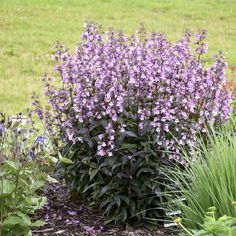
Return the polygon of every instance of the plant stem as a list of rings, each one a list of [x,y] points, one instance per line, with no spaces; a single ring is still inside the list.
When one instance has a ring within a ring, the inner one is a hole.
[[[179,224],[181,227],[188,235],[193,236],[193,234],[186,228],[180,223]]]

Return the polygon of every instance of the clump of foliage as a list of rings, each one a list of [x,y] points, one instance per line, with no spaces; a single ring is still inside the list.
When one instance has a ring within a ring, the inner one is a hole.
[[[40,196],[40,191],[47,180],[51,179],[42,169],[45,164],[45,146],[46,137],[42,136],[36,136],[31,121],[26,119],[19,115],[13,120],[1,113],[0,128],[0,235],[8,236],[15,235],[22,235],[27,236],[32,235],[30,228],[32,227],[41,226],[45,223],[41,221],[32,222],[30,216],[32,214],[39,208],[44,205],[46,201],[45,197]]]
[[[222,215],[227,215],[232,217],[236,217],[236,213],[235,206],[232,205],[236,198],[236,187],[235,183],[236,175],[236,147],[235,122],[233,127],[221,130],[221,133],[217,133],[212,129],[207,137],[208,141],[208,145],[207,146],[203,140],[200,140],[199,148],[193,150],[193,157],[190,159],[186,154],[186,160],[188,164],[184,171],[174,167],[170,172],[169,179],[172,183],[169,187],[171,209],[181,211],[181,216],[183,219],[183,223],[187,228],[194,229],[198,229],[204,223],[205,213],[210,206],[215,206],[218,211],[213,214],[217,221]]]
[[[56,45],[54,58],[57,63],[55,69],[59,77],[59,81],[44,77],[45,93],[48,103],[44,110],[36,96],[34,103],[35,109],[44,126],[62,154],[73,162],[62,166],[61,172],[71,190],[86,198],[92,203],[97,204],[118,222],[123,222],[132,217],[140,218],[149,217],[157,217],[159,213],[158,209],[162,200],[161,178],[159,172],[159,167],[168,160],[184,163],[179,146],[189,149],[196,141],[196,134],[205,132],[205,124],[216,126],[228,120],[231,110],[231,97],[228,91],[224,89],[226,64],[221,53],[217,56],[213,65],[207,69],[201,61],[201,56],[208,50],[204,41],[206,30],[196,35],[195,45],[195,54],[191,50],[191,33],[187,31],[184,38],[173,44],[167,41],[163,33],[147,33],[142,26],[132,37],[126,37],[122,32],[116,33],[112,30],[105,32],[98,26],[92,23],[87,23],[81,42],[72,54],[61,44]]]
[[[219,217],[221,218],[216,219],[215,215],[216,211],[216,207],[210,207],[206,213],[206,214],[203,225],[202,225],[200,230],[189,230],[185,228],[181,222],[180,218],[175,219],[175,221],[183,230],[186,234],[186,235],[193,236],[231,236],[236,235],[236,217],[226,216],[226,215]],[[233,205],[235,205],[235,202],[233,202]]]

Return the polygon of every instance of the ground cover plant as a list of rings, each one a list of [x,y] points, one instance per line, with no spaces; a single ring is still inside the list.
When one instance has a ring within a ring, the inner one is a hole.
[[[206,235],[229,235],[224,233],[220,234],[220,230],[225,231],[235,230],[235,219],[236,215],[235,204],[236,195],[235,182],[235,167],[236,163],[235,146],[236,142],[235,135],[235,123],[232,127],[222,131],[218,134],[214,131],[209,133],[207,137],[209,143],[207,145],[201,140],[201,144],[198,149],[193,152],[195,161],[189,161],[189,165],[184,171],[175,169],[172,173],[171,178],[173,181],[172,189],[174,193],[170,199],[170,204],[173,208],[172,209],[181,211],[182,224],[189,229],[195,229],[208,228]],[[215,209],[210,211],[215,213],[211,215],[211,221],[206,220],[206,224],[204,227],[205,213],[210,209]],[[215,230],[217,234],[209,234]],[[185,199],[182,201],[179,199]]]
[[[51,65],[51,47],[56,40],[62,40],[69,48],[74,48],[83,29],[82,27],[84,20],[93,20],[102,23],[105,28],[113,27],[118,30],[123,29],[128,35],[135,31],[140,23],[144,23],[148,31],[153,31],[164,32],[171,41],[179,39],[185,29],[191,29],[195,32],[203,28],[207,28],[209,32],[207,42],[211,45],[207,60],[220,49],[224,51],[226,58],[229,63],[230,68],[236,66],[236,56],[235,52],[236,42],[235,34],[236,16],[236,4],[234,0],[191,0],[193,1],[179,0],[172,1],[166,0],[84,0],[56,0],[0,0],[0,73],[0,110],[12,115],[17,113],[26,111],[30,102],[30,96],[33,91],[41,92],[40,85],[37,78],[41,76],[42,72],[50,71]],[[230,73],[228,79],[232,76]]]
[[[57,79],[43,77],[46,96],[48,103],[44,110],[36,96],[33,106],[53,142],[59,149],[60,155],[67,160],[60,168],[60,172],[72,192],[87,199],[90,203],[101,208],[116,222],[122,223],[129,219],[143,219],[149,217],[159,217],[163,213],[160,208],[163,197],[163,190],[160,184],[162,180],[159,172],[160,166],[170,161],[182,164],[186,163],[181,154],[181,148],[189,152],[196,143],[197,132],[204,135],[207,125],[217,126],[228,121],[231,111],[231,95],[225,88],[225,72],[226,64],[221,53],[216,57],[213,65],[209,67],[204,66],[201,59],[203,54],[207,53],[207,46],[204,42],[206,31],[201,31],[193,40],[195,47],[193,53],[190,46],[191,42],[191,32],[187,31],[184,38],[173,44],[167,41],[163,33],[147,33],[142,26],[136,34],[127,38],[122,32],[116,33],[112,30],[105,32],[97,25],[93,23],[87,23],[80,43],[73,54],[61,44],[56,45],[54,59],[58,63],[55,69],[58,74]]]
[[[25,235],[32,235],[30,228],[44,225],[44,221],[31,221],[30,216],[35,213],[35,211],[44,205],[46,201],[46,198],[40,195],[40,191],[46,182],[52,179],[42,170],[46,160],[45,153],[46,138],[42,136],[36,136],[32,127],[30,120],[25,121],[20,114],[13,120],[1,114],[0,131],[0,236]]]

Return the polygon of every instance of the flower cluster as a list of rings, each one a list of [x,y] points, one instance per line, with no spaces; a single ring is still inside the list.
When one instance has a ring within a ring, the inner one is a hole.
[[[170,159],[181,161],[181,156],[179,152],[179,144],[185,147],[189,147],[195,143],[196,133],[205,131],[205,125],[216,125],[227,121],[231,112],[231,95],[224,87],[226,82],[225,77],[225,69],[227,65],[221,53],[216,57],[213,66],[207,67],[201,61],[201,55],[207,52],[207,46],[203,42],[206,34],[205,30],[196,35],[195,43],[196,47],[194,54],[190,47],[192,37],[191,32],[186,32],[184,38],[172,44],[167,41],[163,33],[148,33],[141,27],[134,36],[127,37],[121,32],[117,33],[112,30],[105,32],[98,26],[92,23],[85,23],[85,31],[82,35],[82,41],[72,55],[64,46],[59,43],[55,46],[55,53],[54,58],[58,64],[55,68],[60,78],[60,85],[52,79],[44,78],[46,93],[49,103],[46,109],[42,109],[39,100],[35,99],[34,103],[37,112],[53,138],[58,134],[63,142],[76,144],[85,142],[94,147],[92,140],[96,142],[95,148],[98,156],[113,156],[119,142],[119,137],[124,136],[139,137],[148,130],[155,133],[157,150],[165,150]],[[137,127],[136,132],[129,132],[129,119],[136,123]],[[91,133],[93,126],[101,126],[96,132],[96,139]]]
[[[45,151],[47,145],[46,141],[49,138],[45,136],[35,136],[35,128],[33,124],[33,121],[27,118],[22,116],[21,113],[16,116],[10,117],[6,117],[6,115],[0,112],[0,119],[1,117],[0,126],[0,144],[2,147],[0,151],[2,161],[8,160],[9,156],[7,155],[12,155],[12,150],[14,150],[14,155],[17,156],[18,154],[18,158],[26,158],[27,160],[31,160],[37,156],[37,159],[41,159]]]

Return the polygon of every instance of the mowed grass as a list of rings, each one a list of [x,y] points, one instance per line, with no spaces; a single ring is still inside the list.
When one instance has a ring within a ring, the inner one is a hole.
[[[138,28],[140,23],[144,23],[147,30],[152,31],[163,31],[169,39],[173,41],[181,37],[186,28],[196,31],[205,28],[209,31],[207,41],[209,45],[209,56],[220,50],[224,52],[227,60],[230,66],[236,66],[236,0],[114,0],[0,0],[0,110],[9,114],[13,114],[22,111],[24,112],[30,105],[30,96],[34,91],[40,95],[42,90],[41,84],[39,79],[43,73],[51,73],[53,66],[50,57],[52,51],[51,47],[58,39],[68,47],[73,49],[80,40],[80,35],[82,31],[84,21],[91,20],[102,24],[105,29],[112,27],[118,30],[122,29],[129,35]]]

